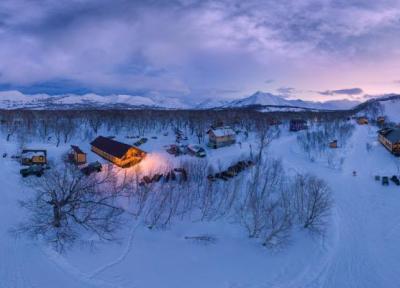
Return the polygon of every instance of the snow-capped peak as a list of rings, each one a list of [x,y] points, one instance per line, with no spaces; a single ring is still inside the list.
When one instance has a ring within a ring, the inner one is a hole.
[[[299,99],[295,100],[286,99],[280,96],[265,92],[258,91],[250,96],[236,100],[207,99],[199,103],[188,104],[182,99],[178,97],[171,97],[160,95],[143,96],[139,95],[115,94],[105,96],[92,93],[81,95],[71,94],[55,95],[41,94],[27,95],[17,91],[2,91],[0,94],[0,109],[16,109],[20,108],[41,109],[62,109],[85,108],[124,108],[128,109],[135,108],[179,109],[201,109],[224,108],[236,108],[254,106],[270,107],[266,111],[271,111],[271,109],[284,109],[291,108],[290,111],[294,109],[317,109],[336,110],[352,108],[360,102],[346,100],[340,100],[321,102],[304,101]]]

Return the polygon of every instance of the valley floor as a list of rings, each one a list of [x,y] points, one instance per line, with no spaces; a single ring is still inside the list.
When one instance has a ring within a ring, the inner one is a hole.
[[[400,280],[400,248],[398,242],[400,235],[400,187],[391,184],[387,188],[374,180],[375,175],[398,175],[399,159],[395,158],[376,142],[376,131],[366,126],[358,126],[346,148],[338,148],[337,153],[342,154],[345,160],[340,168],[332,169],[323,158],[311,163],[299,149],[294,134],[283,133],[280,138],[272,142],[269,151],[271,157],[281,158],[288,173],[309,172],[327,181],[332,189],[335,203],[325,238],[314,237],[303,231],[297,231],[290,245],[281,251],[268,251],[255,241],[248,239],[242,228],[231,223],[186,221],[175,223],[171,229],[164,231],[151,231],[134,223],[123,231],[120,243],[102,245],[93,250],[87,247],[75,248],[66,254],[60,255],[42,243],[22,238],[15,239],[8,231],[25,217],[24,212],[18,205],[17,201],[26,197],[29,192],[20,180],[18,163],[7,158],[1,160],[0,187],[0,288],[23,287],[69,287],[120,287],[157,288],[161,287],[194,288],[206,287],[210,288],[323,287],[398,287]],[[216,244],[202,245],[184,240],[184,236],[200,233],[212,234],[218,238]],[[237,148],[233,147],[218,152],[219,157],[238,156]],[[148,151],[162,148],[163,142],[158,144],[145,144]],[[13,145],[1,141],[0,146],[11,151]],[[373,144],[369,152],[366,148],[366,142]],[[166,156],[152,155],[153,159]],[[351,175],[355,169],[357,176]],[[218,150],[209,152],[217,154]],[[66,150],[67,146],[59,148]]]

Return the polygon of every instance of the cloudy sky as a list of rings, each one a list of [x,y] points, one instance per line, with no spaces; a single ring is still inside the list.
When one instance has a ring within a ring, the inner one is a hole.
[[[237,98],[259,90],[276,93],[286,97],[299,97],[305,99],[331,100],[341,98],[359,98],[366,94],[380,94],[400,91],[400,0],[246,0],[197,1],[193,0],[149,1],[99,0],[37,1],[1,0],[0,5],[0,90],[19,90],[25,93],[47,93],[51,94],[92,92],[100,94],[122,93],[139,95],[171,95],[194,101],[205,98]]]

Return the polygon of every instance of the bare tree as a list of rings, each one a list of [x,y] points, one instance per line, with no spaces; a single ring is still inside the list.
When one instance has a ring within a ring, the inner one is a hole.
[[[116,205],[116,199],[120,194],[121,188],[116,184],[116,180],[111,174],[84,176],[76,167],[69,165],[46,172],[45,176],[33,182],[32,188],[36,193],[31,199],[21,202],[22,207],[26,208],[30,214],[30,218],[16,229],[16,232],[21,232],[35,238],[39,237],[54,245],[58,250],[62,250],[68,245],[72,244],[77,240],[81,240],[84,231],[97,235],[100,240],[110,240],[115,239],[114,234],[120,225],[123,210]]]
[[[327,184],[323,180],[311,175],[308,174],[304,175],[297,175],[293,183],[294,195],[294,199],[293,203],[295,212],[299,222],[303,227],[312,231],[320,233],[324,232],[326,224],[326,219],[329,214],[333,202],[330,190]]]

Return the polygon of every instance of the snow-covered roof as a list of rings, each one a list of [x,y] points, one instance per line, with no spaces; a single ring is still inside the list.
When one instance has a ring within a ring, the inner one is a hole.
[[[188,145],[188,148],[193,151],[196,152],[200,152],[198,151],[204,150],[201,146],[194,144],[190,145]]]
[[[36,156],[46,156],[46,151],[44,150],[23,150],[22,153],[23,156],[29,158]]]
[[[216,137],[220,137],[227,136],[235,135],[235,131],[229,127],[218,127],[220,128],[212,129],[211,130]]]
[[[388,128],[390,129],[383,129],[378,132],[382,135],[392,143],[395,143],[400,142],[400,129],[394,129]]]

